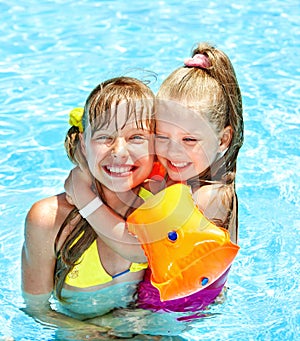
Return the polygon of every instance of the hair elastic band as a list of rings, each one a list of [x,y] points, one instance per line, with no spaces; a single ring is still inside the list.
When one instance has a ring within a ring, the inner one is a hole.
[[[184,60],[184,62],[185,66],[192,67],[196,67],[205,69],[210,67],[211,65],[211,63],[209,59],[206,55],[202,54],[195,54],[192,58],[188,58]]]
[[[78,127],[78,128],[81,133],[83,132],[83,128],[82,119],[84,113],[84,109],[79,107],[71,110],[69,114],[69,123],[71,126],[75,126]]]
[[[80,215],[84,218],[86,218],[94,212],[100,207],[104,204],[98,196],[96,197],[84,207],[80,210],[79,211]]]

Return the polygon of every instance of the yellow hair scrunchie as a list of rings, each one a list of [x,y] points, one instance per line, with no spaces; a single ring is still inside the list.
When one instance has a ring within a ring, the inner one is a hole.
[[[69,123],[71,126],[75,126],[78,127],[80,132],[82,133],[83,131],[82,119],[84,111],[84,109],[79,107],[71,110],[69,114]]]

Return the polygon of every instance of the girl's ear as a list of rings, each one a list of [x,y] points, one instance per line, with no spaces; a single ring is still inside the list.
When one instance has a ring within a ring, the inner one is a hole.
[[[81,149],[84,156],[86,157],[86,146],[84,138],[83,133],[80,133],[79,136]]]
[[[232,139],[233,131],[231,126],[228,126],[223,129],[223,131],[220,140],[219,152],[222,152],[228,148],[230,144]]]

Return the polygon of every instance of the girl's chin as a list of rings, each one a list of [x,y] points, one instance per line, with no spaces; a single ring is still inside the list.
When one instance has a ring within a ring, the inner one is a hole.
[[[171,176],[169,177],[173,182],[178,183],[184,183],[188,180],[182,177]]]
[[[180,181],[184,181],[189,178],[189,173],[191,173],[186,170],[188,169],[183,169],[171,167],[166,167],[167,172],[169,176],[172,180]]]
[[[132,188],[129,184],[125,184],[123,183],[122,185],[118,184],[106,184],[105,187],[109,190],[116,193],[122,193],[130,191]]]

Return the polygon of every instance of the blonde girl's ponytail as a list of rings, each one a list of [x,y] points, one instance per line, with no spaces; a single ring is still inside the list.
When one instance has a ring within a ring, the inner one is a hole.
[[[233,131],[233,137],[229,148],[225,156],[226,162],[226,171],[235,171],[236,165],[236,161],[239,150],[242,146],[244,137],[243,133],[244,129],[243,119],[242,98],[241,93],[235,72],[231,62],[227,55],[222,51],[214,47],[207,43],[201,43],[193,51],[192,56],[199,54],[206,55],[211,63],[210,67],[205,71],[221,85],[227,104],[227,116],[223,127],[230,125]]]

